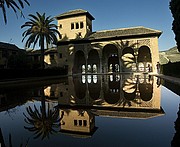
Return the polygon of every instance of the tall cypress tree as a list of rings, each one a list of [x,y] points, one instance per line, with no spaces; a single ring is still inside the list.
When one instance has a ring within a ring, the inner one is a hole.
[[[171,11],[172,15],[174,19],[172,25],[172,30],[174,31],[176,43],[177,43],[177,47],[180,53],[180,0],[171,0],[170,3],[170,7],[169,7]]]

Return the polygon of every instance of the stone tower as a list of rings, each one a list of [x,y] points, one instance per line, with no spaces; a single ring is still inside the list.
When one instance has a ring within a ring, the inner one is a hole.
[[[92,20],[94,20],[94,17],[87,11],[81,9],[78,9],[70,11],[64,13],[57,16],[56,17],[56,18],[58,22],[58,29],[61,35],[62,36],[58,39],[65,41],[66,40],[70,40],[74,39],[83,38],[87,36],[88,34],[92,32]]]

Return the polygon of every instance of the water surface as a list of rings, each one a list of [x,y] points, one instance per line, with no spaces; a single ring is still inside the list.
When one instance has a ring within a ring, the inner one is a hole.
[[[137,75],[121,74],[119,75],[84,75],[64,78],[46,82],[29,85],[1,88],[0,93],[0,142],[2,147],[4,143],[8,147],[11,143],[13,146],[28,145],[28,147],[35,146],[53,147],[60,146],[66,147],[75,146],[90,147],[94,146],[115,147],[145,147],[143,146],[150,147],[167,147],[171,146],[171,142],[177,143],[176,137],[179,131],[175,129],[175,121],[179,119],[177,113],[179,110],[179,106],[180,100],[179,96],[161,84],[158,78],[147,75]]]

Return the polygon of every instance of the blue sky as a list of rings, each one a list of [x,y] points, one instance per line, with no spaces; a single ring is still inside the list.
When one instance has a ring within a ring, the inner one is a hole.
[[[172,31],[172,23],[173,19],[171,13],[169,9],[169,0],[29,0],[30,6],[26,6],[23,12],[26,18],[25,19],[20,17],[16,18],[16,16],[11,9],[7,9],[7,14],[8,22],[6,26],[4,23],[2,17],[2,11],[0,14],[0,41],[16,44],[19,48],[24,48],[24,41],[22,44],[22,34],[24,30],[19,27],[26,22],[29,14],[34,14],[37,12],[43,13],[45,12],[47,16],[51,15],[52,16],[56,16],[67,11],[75,9],[83,9],[88,11],[96,18],[93,22],[93,31],[105,30],[122,28],[140,26],[148,27],[154,29],[159,30],[164,32],[159,39],[159,51],[166,50],[176,45],[174,38],[174,34]],[[53,23],[57,23],[56,21]]]

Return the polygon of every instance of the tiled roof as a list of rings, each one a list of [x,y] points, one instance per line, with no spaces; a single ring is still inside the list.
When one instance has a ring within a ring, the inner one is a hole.
[[[16,45],[2,42],[0,42],[0,49],[4,49],[15,50],[19,50],[19,49]]]
[[[152,29],[143,27],[144,26],[138,26],[140,27],[124,28],[112,30],[109,30],[94,32],[87,38],[92,39],[100,39],[114,37],[119,37],[134,36],[140,35],[153,34],[157,34],[155,35],[160,36],[162,32],[157,30]]]
[[[64,18],[73,17],[79,15],[84,15],[84,14],[89,16],[90,18],[90,19],[94,20],[94,18],[88,11],[81,9],[77,9],[75,10],[71,10],[67,12],[61,14],[55,17],[55,18],[59,19]]]

